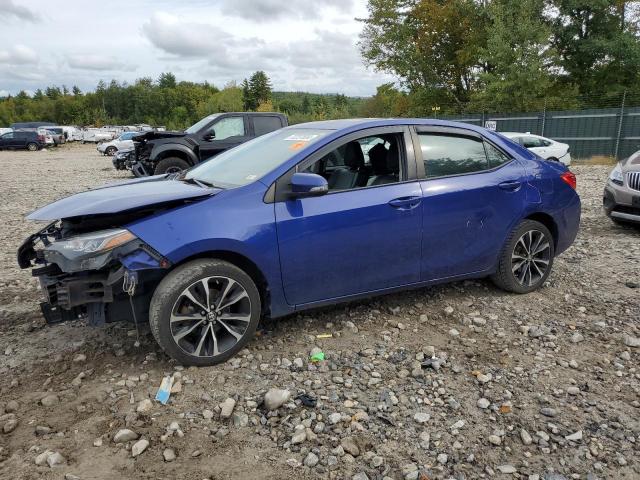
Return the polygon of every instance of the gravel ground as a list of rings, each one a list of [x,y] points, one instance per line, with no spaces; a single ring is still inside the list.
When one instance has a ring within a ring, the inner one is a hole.
[[[576,244],[559,258],[546,287],[525,297],[506,294],[487,281],[464,282],[403,293],[263,323],[258,336],[239,356],[219,367],[186,370],[168,359],[147,334],[136,348],[134,331],[124,324],[92,329],[79,321],[47,328],[38,311],[39,290],[28,272],[18,270],[14,255],[21,241],[37,227],[22,220],[25,213],[62,196],[123,177],[91,146],[72,145],[43,152],[0,152],[1,229],[0,238],[0,478],[15,479],[205,479],[271,478],[436,479],[516,478],[523,479],[640,479],[640,288],[640,229],[617,227],[601,214],[600,197],[609,167],[592,166],[574,167],[583,201],[583,224]],[[174,374],[178,385],[167,406],[149,400],[166,374]],[[324,350],[326,361],[314,365],[308,361],[313,348]],[[304,392],[317,400],[316,406],[306,406],[296,397]]]

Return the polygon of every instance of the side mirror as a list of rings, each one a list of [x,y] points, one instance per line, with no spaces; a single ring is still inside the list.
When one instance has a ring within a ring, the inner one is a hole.
[[[211,141],[215,139],[216,134],[214,129],[212,129],[204,135],[203,138],[206,141]]]
[[[319,175],[310,173],[295,173],[291,179],[291,192],[290,196],[293,198],[301,198],[321,196],[327,194],[329,190],[328,184],[325,178]]]

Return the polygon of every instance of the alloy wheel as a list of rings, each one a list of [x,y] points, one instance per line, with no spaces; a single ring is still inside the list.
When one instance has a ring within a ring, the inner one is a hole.
[[[211,276],[198,281],[190,285],[180,294],[171,311],[170,326],[171,334],[177,346],[187,354],[196,357],[214,357],[224,353],[238,343],[247,331],[251,318],[251,301],[245,288],[238,282],[230,278],[222,276]]]
[[[551,249],[549,239],[547,239],[544,233],[538,230],[529,230],[522,235],[515,244],[512,254],[511,261],[513,275],[519,284],[525,287],[530,287],[539,283],[545,276],[549,267],[551,256]]]

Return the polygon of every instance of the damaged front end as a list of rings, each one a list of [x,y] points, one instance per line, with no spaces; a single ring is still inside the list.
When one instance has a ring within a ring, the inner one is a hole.
[[[171,263],[125,228],[107,228],[99,230],[85,231],[88,225],[95,227],[97,222],[80,221],[72,219],[54,222],[27,239],[18,250],[18,264],[23,269],[32,268],[32,275],[38,277],[46,300],[40,304],[43,315],[49,324],[86,317],[91,325],[97,325],[124,320],[129,321],[147,319],[148,307],[155,287]]]

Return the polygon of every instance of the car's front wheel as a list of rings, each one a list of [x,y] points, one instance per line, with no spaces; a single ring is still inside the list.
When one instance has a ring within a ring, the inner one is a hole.
[[[113,156],[117,152],[117,148],[114,146],[110,146],[106,148],[105,153],[108,156]]]
[[[259,292],[251,277],[234,265],[225,261],[200,259],[184,264],[170,273],[160,282],[151,300],[149,315],[151,330],[156,340],[165,352],[183,365],[206,366],[214,365],[227,360],[244,347],[254,335],[261,313],[261,304]]]
[[[188,162],[180,158],[176,157],[169,157],[161,160],[156,166],[154,172],[155,176],[156,175],[171,173],[178,173],[189,168],[190,166]]]
[[[496,285],[505,290],[516,293],[528,293],[537,289],[545,282],[551,271],[554,259],[554,240],[546,226],[539,222],[532,220],[524,220],[510,235],[500,255],[497,272],[491,277]]]

